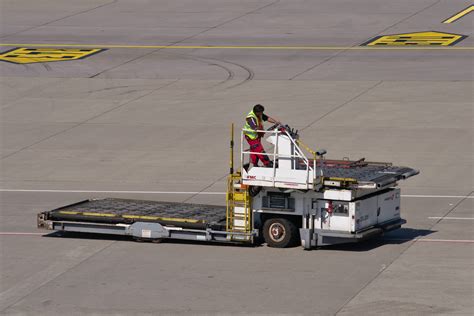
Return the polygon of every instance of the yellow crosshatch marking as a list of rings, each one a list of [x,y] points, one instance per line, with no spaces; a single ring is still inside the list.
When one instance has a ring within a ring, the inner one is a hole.
[[[0,54],[0,60],[18,64],[38,63],[75,60],[85,58],[104,50],[105,49],[93,48],[82,49],[78,48],[70,49],[72,48],[17,48]]]
[[[457,43],[462,40],[467,36],[463,35],[447,33],[444,33],[433,31],[424,32],[408,33],[401,34],[385,35],[374,38],[367,42],[362,45],[369,46],[451,46]]]
[[[473,11],[474,11],[474,5],[472,5],[457,13],[444,21],[442,22],[446,24],[452,23],[456,21],[466,15]]]

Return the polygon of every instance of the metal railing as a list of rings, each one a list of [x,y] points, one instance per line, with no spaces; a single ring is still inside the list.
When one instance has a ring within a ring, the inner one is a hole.
[[[314,184],[317,176],[317,168],[316,159],[314,159],[312,164],[303,152],[298,144],[298,141],[293,138],[289,132],[285,129],[276,128],[271,130],[256,130],[242,129],[241,134],[241,169],[242,171],[246,155],[247,157],[248,155],[250,163],[250,155],[264,155],[272,157],[273,167],[273,175],[272,180],[273,186],[275,183],[277,163],[277,159],[282,158],[286,158],[295,159],[294,167],[296,170],[296,161],[303,161],[305,166],[306,174],[306,183],[308,184],[309,181]],[[251,132],[262,133],[266,135],[271,134],[276,137],[274,146],[273,153],[262,153],[250,151],[244,151],[244,146],[245,132]],[[278,151],[279,138],[283,135],[287,136],[294,148],[293,154],[279,154]]]

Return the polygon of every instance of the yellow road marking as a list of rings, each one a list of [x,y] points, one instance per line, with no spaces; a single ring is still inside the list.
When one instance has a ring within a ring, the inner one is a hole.
[[[204,221],[202,220],[191,219],[179,218],[171,218],[155,216],[139,215],[123,215],[120,217],[125,218],[134,219],[154,220],[171,221],[175,222],[194,223],[204,223]],[[60,211],[59,214],[74,215],[92,216],[101,217],[119,217],[121,216],[120,215],[109,213],[86,212],[68,211]]]
[[[472,5],[459,12],[442,22],[446,24],[455,22],[456,21],[466,15],[473,11],[474,11],[474,5]]]
[[[464,35],[438,32],[434,31],[430,31],[426,32],[419,32],[398,34],[384,35],[374,38],[364,44],[364,45],[369,46],[412,46],[428,46],[432,47],[445,46],[450,46],[454,45],[467,37]]]
[[[154,216],[134,215],[122,215],[123,218],[137,219],[154,220],[171,221],[175,222],[196,223],[201,223],[204,221],[200,220],[189,219],[175,218],[160,217]]]
[[[72,211],[61,211],[58,213],[63,214],[70,215],[74,215],[78,214],[78,212]]]
[[[450,47],[442,47],[438,46],[434,47],[394,47],[352,46],[183,46],[149,45],[111,45],[89,44],[52,44],[30,43],[0,43],[0,46],[11,47],[51,47],[49,48],[58,47],[72,47],[95,48],[112,48],[135,49],[213,49],[258,50],[337,50],[438,50],[442,49],[457,50],[473,50],[474,46]]]
[[[1,53],[0,54],[0,60],[18,64],[40,63],[49,62],[73,60],[82,59],[100,52],[105,49],[98,48],[46,48],[21,47]]]
[[[105,213],[88,212],[83,212],[82,215],[86,216],[90,216],[107,217],[113,217],[117,216],[115,214]]]
[[[116,215],[109,213],[85,212],[69,211],[59,211],[60,214],[71,215],[78,215],[91,216],[108,217],[112,217]]]

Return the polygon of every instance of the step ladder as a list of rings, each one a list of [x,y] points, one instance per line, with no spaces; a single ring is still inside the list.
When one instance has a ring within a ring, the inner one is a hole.
[[[251,199],[247,187],[241,186],[241,173],[235,173],[228,176],[226,203],[227,208],[226,215],[226,231],[229,233],[227,237],[231,240],[242,241],[252,241],[252,220]]]

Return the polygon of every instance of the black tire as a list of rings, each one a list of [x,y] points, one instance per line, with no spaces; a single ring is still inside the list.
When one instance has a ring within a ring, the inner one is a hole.
[[[262,189],[262,187],[258,186],[249,186],[248,191],[250,196],[253,197],[257,196],[260,192]]]
[[[280,248],[285,248],[289,247],[296,246],[299,239],[299,232],[295,224],[289,220],[284,218],[271,218],[266,220],[263,227],[263,234],[265,241],[269,247]]]

